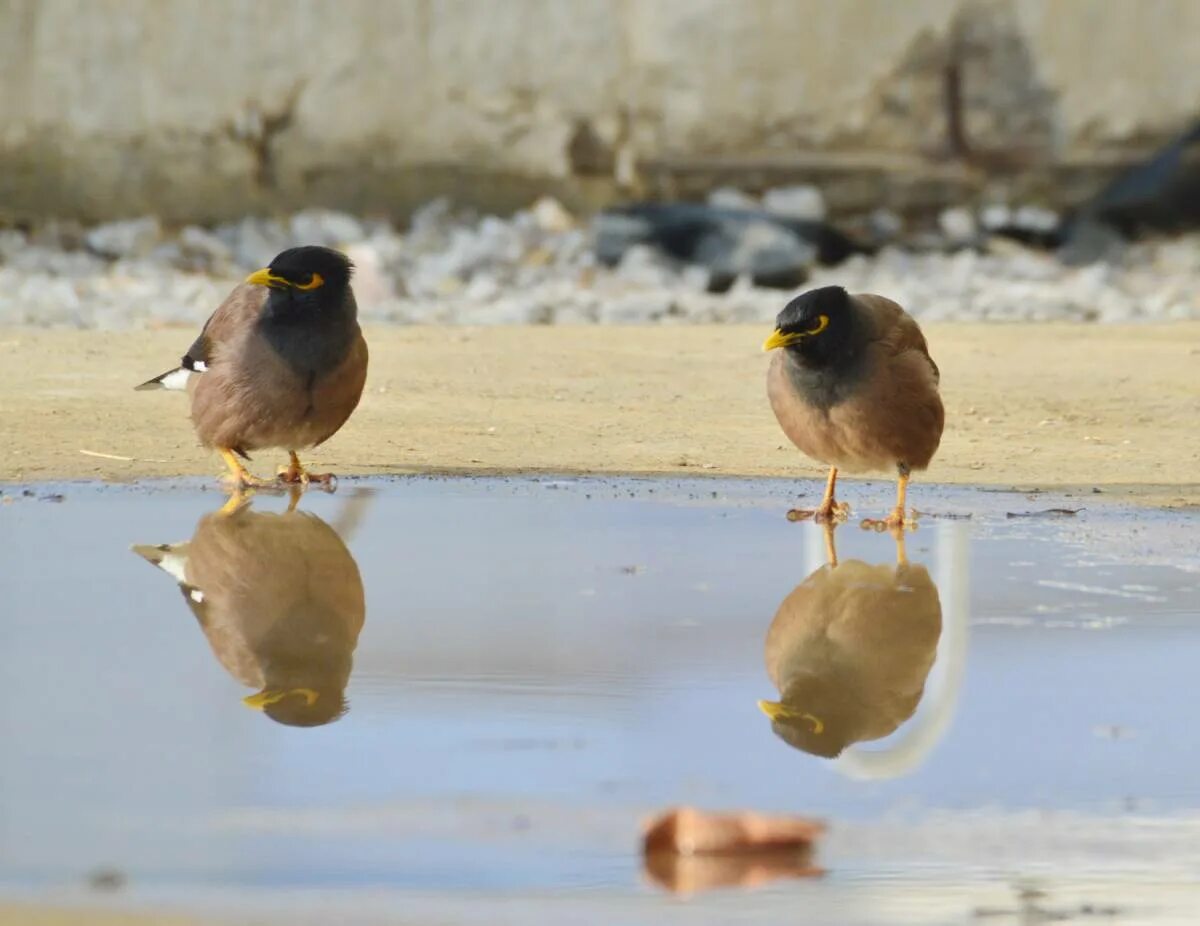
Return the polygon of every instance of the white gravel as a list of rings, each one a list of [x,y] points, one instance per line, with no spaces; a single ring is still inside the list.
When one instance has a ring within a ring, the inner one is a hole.
[[[150,217],[86,228],[51,222],[31,234],[0,229],[0,324],[94,328],[136,328],[200,324],[238,280],[288,246],[314,242],[344,249],[358,265],[355,287],[362,317],[370,322],[489,324],[611,324],[770,321],[791,293],[755,287],[742,278],[724,295],[706,292],[710,273],[704,266],[675,264],[647,246],[634,246],[614,268],[599,266],[591,250],[589,229],[553,200],[544,199],[509,218],[462,216],[441,200],[426,205],[403,233],[386,222],[312,209],[284,219],[248,219],[211,230],[194,227],[172,230]],[[1068,268],[1050,255],[992,237],[973,247],[977,234],[1018,210],[992,206],[980,216],[960,207],[943,215],[934,250],[913,251],[891,245],[872,257],[855,256],[838,267],[813,266],[805,289],[830,283],[891,296],[923,320],[1080,320],[1109,322],[1200,318],[1200,234],[1128,247],[1118,262]],[[764,196],[764,203],[787,214],[819,215],[824,206],[811,188],[791,188]],[[758,202],[734,189],[714,193],[714,201],[748,207]],[[903,234],[897,217],[880,213],[870,224],[890,235]]]

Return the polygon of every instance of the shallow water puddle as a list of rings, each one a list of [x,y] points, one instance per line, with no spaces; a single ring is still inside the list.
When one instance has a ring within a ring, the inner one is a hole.
[[[0,508],[3,698],[0,702],[0,884],[34,890],[77,883],[100,867],[158,889],[319,887],[521,892],[597,890],[637,895],[661,889],[641,871],[636,829],[643,814],[675,803],[813,814],[832,823],[817,860],[829,872],[821,882],[775,882],[770,892],[822,890],[937,871],[947,881],[1043,874],[1156,876],[1176,884],[1200,869],[1200,724],[1200,586],[1193,515],[1141,513],[1079,500],[916,488],[916,502],[945,517],[926,517],[901,554],[892,538],[845,525],[836,532],[837,568],[829,569],[822,530],[783,518],[797,485],[767,480],[348,480],[334,496],[310,492],[291,515],[285,498],[262,496],[228,517],[214,515],[223,498],[192,483],[131,488],[47,486]],[[886,508],[888,486],[847,485],[858,516]],[[1009,513],[1084,506],[1076,517],[1008,518]]]

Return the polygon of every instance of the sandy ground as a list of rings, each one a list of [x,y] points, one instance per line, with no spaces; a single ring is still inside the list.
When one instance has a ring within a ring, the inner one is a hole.
[[[499,472],[628,473],[820,476],[821,467],[802,458],[781,435],[764,396],[763,326],[686,327],[382,328],[367,330],[373,361],[363,405],[340,434],[310,456],[316,465],[342,474]],[[925,480],[1007,486],[1104,487],[1105,494],[1167,505],[1200,504],[1200,323],[1123,326],[957,324],[928,326],[931,349],[942,370],[948,425],[940,452]],[[220,460],[195,444],[181,393],[135,393],[131,386],[169,367],[192,340],[192,330],[120,333],[0,329],[0,482],[85,478],[111,480],[220,473]],[[253,464],[260,474],[269,475],[283,455],[261,454]]]

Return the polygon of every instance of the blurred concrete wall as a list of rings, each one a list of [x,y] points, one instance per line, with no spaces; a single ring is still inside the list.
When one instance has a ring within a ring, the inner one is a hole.
[[[169,217],[211,219],[247,211],[317,204],[396,213],[441,192],[496,209],[521,203],[546,188],[573,201],[601,201],[624,192],[685,193],[731,176],[753,186],[786,177],[915,176],[917,186],[952,187],[982,173],[1013,176],[1120,155],[1171,135],[1200,110],[1200,3],[1195,0],[437,0],[0,0],[0,215],[60,213],[90,218],[155,211]],[[878,183],[858,198],[881,195]]]

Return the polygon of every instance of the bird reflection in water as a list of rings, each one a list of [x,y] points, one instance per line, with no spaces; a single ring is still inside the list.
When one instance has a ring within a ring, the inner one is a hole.
[[[913,716],[924,693],[926,681],[935,660],[942,629],[942,611],[937,588],[924,566],[907,561],[903,534],[895,531],[896,564],[870,564],[857,560],[837,561],[833,526],[825,526],[827,563],[808,576],[780,605],[767,634],[764,653],[768,674],[779,693],[779,700],[758,702],[776,735],[795,748],[824,758],[836,758],[850,745],[887,737]]]
[[[344,691],[351,672],[353,655],[365,617],[364,590],[358,567],[341,537],[350,535],[362,517],[368,495],[350,496],[336,521],[337,530],[313,514],[296,510],[300,493],[293,490],[287,512],[254,512],[248,495],[236,494],[220,509],[201,518],[189,542],[134,546],[133,551],[174,578],[219,662],[236,681],[259,690],[243,701],[279,723],[294,726],[319,726],[336,720],[348,710]]]

